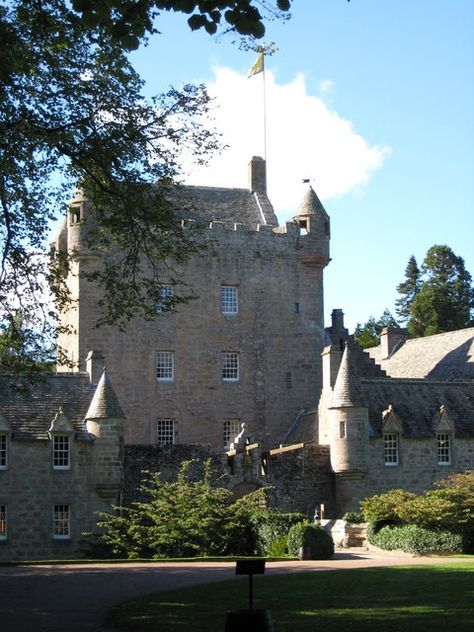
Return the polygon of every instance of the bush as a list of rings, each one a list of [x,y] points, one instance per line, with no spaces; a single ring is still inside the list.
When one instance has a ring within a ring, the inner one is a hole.
[[[350,523],[356,524],[363,523],[364,521],[364,516],[362,512],[346,512],[343,516],[343,520]]]
[[[266,553],[269,557],[288,557],[288,551],[287,536],[282,536],[272,542]]]
[[[304,514],[298,513],[284,513],[268,510],[264,512],[256,512],[251,518],[255,534],[256,553],[260,555],[276,555],[271,548],[274,542],[287,537],[289,531],[292,526],[304,520],[305,518]]]
[[[432,553],[448,553],[461,552],[463,548],[463,539],[462,535],[448,531],[429,529],[415,525],[405,525],[401,526],[386,526],[377,531],[373,529],[368,529],[368,539],[369,543],[385,550],[399,550],[418,555],[424,555]]]
[[[334,554],[334,543],[331,535],[318,525],[312,524],[307,521],[298,523],[291,528],[288,534],[288,552],[290,556],[299,556],[300,548],[306,551],[310,559],[316,560],[331,559]]]

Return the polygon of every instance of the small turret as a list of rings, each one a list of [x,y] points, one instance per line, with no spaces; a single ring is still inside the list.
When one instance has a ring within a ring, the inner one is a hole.
[[[329,408],[329,428],[331,452],[331,463],[335,473],[364,472],[367,468],[367,458],[369,425],[368,420],[368,407],[356,369],[352,362],[349,347],[346,345],[335,384]]]
[[[307,234],[315,233],[320,237],[330,238],[330,218],[323,206],[317,195],[310,185],[296,213],[293,218],[299,225],[301,229],[305,230]]]
[[[104,369],[85,417],[88,432],[95,438],[94,451],[94,461],[95,473],[94,480],[98,482],[95,487],[97,493],[102,497],[112,502],[116,501],[123,484],[123,429],[125,416],[116,396],[109,379]]]

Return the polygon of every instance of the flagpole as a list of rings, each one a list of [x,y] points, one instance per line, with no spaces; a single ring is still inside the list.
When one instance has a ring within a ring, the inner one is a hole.
[[[265,72],[265,56],[263,50],[263,69],[262,74],[263,96],[263,130],[264,152],[264,156],[265,164],[267,161],[267,135],[266,112],[266,95]]]

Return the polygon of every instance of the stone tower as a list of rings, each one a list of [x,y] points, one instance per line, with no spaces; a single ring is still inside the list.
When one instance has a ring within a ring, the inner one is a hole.
[[[329,218],[313,189],[309,188],[292,221],[280,226],[266,191],[265,161],[255,156],[250,160],[248,189],[186,186],[176,191],[176,207],[186,226],[198,221],[202,229],[197,237],[206,248],[187,263],[174,266],[171,275],[180,277],[197,297],[172,311],[158,310],[154,321],[133,320],[124,332],[108,325],[97,329],[100,289],[82,277],[82,270],[90,271],[101,264],[101,256],[87,246],[87,234],[94,225],[87,202],[79,193],[71,203],[67,219],[55,243],[57,249],[67,249],[72,257],[72,271],[68,279],[73,297],[79,300],[61,316],[63,324],[71,326],[69,333],[59,335],[58,343],[76,370],[81,371],[96,361],[105,363],[126,416],[125,443],[146,445],[158,443],[205,444],[220,451],[243,422],[248,423],[259,442],[268,447],[279,445],[302,411],[312,410],[322,384],[321,352],[325,343],[323,287],[323,271],[329,260]],[[180,285],[173,285],[169,267],[164,266],[162,283],[169,293],[179,295]]]

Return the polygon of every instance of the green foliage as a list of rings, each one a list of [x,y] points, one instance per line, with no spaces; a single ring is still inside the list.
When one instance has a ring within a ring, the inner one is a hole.
[[[266,555],[270,557],[283,557],[288,556],[287,536],[282,536],[272,541],[270,547],[266,550]]]
[[[362,512],[346,512],[343,516],[343,520],[344,520],[350,523],[356,524],[363,523],[364,521],[364,516]]]
[[[153,18],[161,11],[173,11],[190,15],[187,21],[192,30],[204,29],[208,34],[215,34],[223,22],[224,29],[246,36],[259,39],[265,35],[264,19],[288,19],[291,0],[208,0],[204,2],[196,0],[142,0],[138,2],[131,0],[109,0],[105,2],[95,2],[91,0],[72,0],[73,8],[81,14],[82,19],[91,27],[99,27],[108,31],[119,45],[128,50],[136,49],[147,33],[154,33]]]
[[[409,320],[411,312],[411,307],[414,299],[418,293],[421,285],[420,272],[415,257],[412,255],[409,260],[405,272],[405,280],[396,287],[397,291],[400,295],[398,299],[395,302],[397,315],[403,323]]]
[[[372,523],[395,523],[400,521],[399,510],[409,500],[416,498],[416,495],[401,489],[393,489],[388,492],[370,497],[365,499],[361,502],[361,510],[366,521]]]
[[[291,527],[305,519],[304,515],[300,513],[281,513],[276,511],[268,510],[264,512],[258,512],[253,515],[251,519],[255,535],[255,542],[257,554],[262,555],[276,555],[271,552],[273,546],[280,546],[274,543],[279,542],[284,539],[286,548],[286,538]]]
[[[451,543],[462,542],[463,551],[468,552],[474,550],[474,470],[463,473],[456,474],[435,483],[436,488],[418,496],[400,489],[395,489],[383,494],[373,496],[362,501],[361,508],[365,518],[371,525],[368,531],[369,541],[383,548],[381,542],[389,542],[392,537],[397,539],[397,545],[392,547],[413,552],[399,545],[400,541],[409,542],[410,547],[415,546],[410,539],[415,531],[402,531],[400,538],[398,531],[385,531],[386,526],[408,526],[416,527],[435,534],[443,534],[439,541],[441,547],[449,547]],[[420,545],[428,547],[436,540],[435,536],[426,536]],[[381,541],[377,536],[382,530],[384,534]],[[448,549],[440,547],[440,552]],[[452,538],[445,535],[451,534]]]
[[[288,552],[290,556],[298,556],[301,549],[305,550],[309,556],[309,559],[331,559],[334,554],[334,543],[330,534],[325,531],[321,526],[305,521],[294,525],[289,531],[287,540]]]
[[[428,250],[421,269],[421,275],[417,268],[414,257],[410,258],[406,272],[407,280],[396,288],[402,296],[397,301],[397,312],[404,320],[408,320],[408,330],[415,337],[426,336],[468,327],[472,321],[472,310],[474,306],[474,290],[470,273],[465,269],[464,260],[458,256],[446,245],[434,245]]]
[[[448,553],[461,552],[463,549],[463,540],[462,535],[448,531],[430,529],[413,524],[398,526],[385,526],[375,533],[374,531],[368,532],[368,538],[370,543],[385,550],[399,550],[418,555],[424,555],[432,553]]]
[[[5,315],[4,321],[0,323],[0,372],[5,374],[26,376],[31,380],[38,379],[44,372],[53,370],[54,346],[51,341],[48,347],[43,346],[43,337],[38,336],[33,323],[19,311],[13,311]]]
[[[192,481],[189,476],[190,461],[183,463],[176,481],[163,483],[159,473],[148,473],[139,490],[145,495],[146,501],[134,502],[130,508],[115,507],[115,514],[100,514],[101,520],[98,524],[104,531],[102,537],[105,542],[110,545],[115,555],[132,559],[141,558],[183,557],[237,554],[247,554],[249,550],[242,550],[242,534],[247,531],[250,502],[231,504],[232,492],[226,488],[213,486],[210,460],[204,464],[202,478]]]
[[[377,321],[372,315],[364,325],[357,323],[354,333],[354,337],[358,344],[364,349],[376,346],[380,343],[380,335],[383,329],[387,327],[399,327],[397,322],[388,309],[385,309],[381,317]]]

